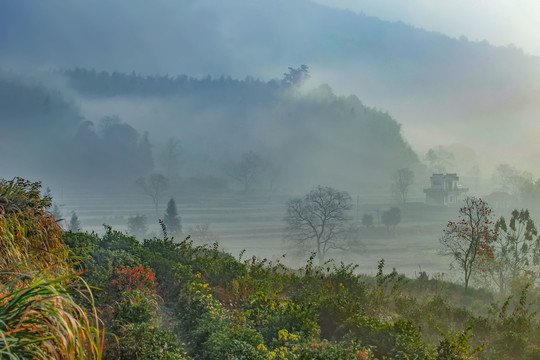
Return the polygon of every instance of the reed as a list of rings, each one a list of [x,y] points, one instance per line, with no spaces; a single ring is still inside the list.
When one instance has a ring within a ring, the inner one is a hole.
[[[40,195],[40,182],[34,183],[18,178],[10,181],[0,180],[0,273],[0,283],[9,283],[13,278],[10,274],[16,274],[43,271],[47,268],[53,277],[65,275],[73,272],[67,248],[62,239],[62,230],[53,215],[47,209],[51,202],[49,197]]]
[[[7,285],[0,287],[0,358],[11,359],[65,360],[72,359],[101,359],[103,350],[104,330],[100,324],[91,293],[87,286],[83,286],[88,291],[74,290],[73,284],[69,287],[64,284],[73,283],[78,274],[63,276],[51,279],[42,274],[34,277],[25,274],[20,276]],[[74,301],[72,295],[74,291],[85,297],[89,302],[91,310],[87,311]]]

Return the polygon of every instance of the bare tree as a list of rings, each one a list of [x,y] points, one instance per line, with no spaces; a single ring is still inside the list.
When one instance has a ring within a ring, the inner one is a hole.
[[[495,234],[492,211],[485,202],[478,198],[468,196],[465,200],[465,205],[459,209],[459,217],[457,222],[451,221],[448,223],[443,235],[440,240],[443,247],[442,254],[450,256],[459,269],[463,272],[465,287],[467,290],[472,273],[478,268],[480,262],[487,261],[491,256],[491,244],[495,238]]]
[[[292,199],[287,202],[287,214],[284,219],[287,223],[287,238],[293,241],[302,248],[308,250],[316,252],[320,264],[323,264],[326,256],[330,249],[343,249],[342,245],[348,236],[350,229],[349,223],[351,219],[346,212],[351,209],[351,198],[347,192],[339,191],[330,187],[325,187],[319,186],[301,198]]]
[[[266,165],[265,160],[259,155],[251,151],[250,152],[242,154],[239,162],[230,164],[227,170],[229,176],[240,183],[243,187],[245,192],[249,192],[263,171]]]
[[[397,197],[401,203],[405,204],[407,200],[408,193],[410,186],[414,181],[414,172],[408,168],[399,169],[395,176],[395,180],[393,184],[394,191]]]
[[[158,206],[159,208],[159,202],[164,193],[168,187],[168,179],[164,176],[160,174],[151,174],[147,180],[144,176],[137,179],[136,184],[141,187],[145,195],[151,197],[154,204],[155,209],[156,217],[159,217]]]

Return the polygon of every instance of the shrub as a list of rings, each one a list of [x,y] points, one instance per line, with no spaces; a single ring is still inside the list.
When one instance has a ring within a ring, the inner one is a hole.
[[[167,329],[163,329],[146,322],[144,323],[130,323],[122,327],[118,334],[118,341],[113,341],[107,349],[105,358],[119,360],[182,360],[187,359],[185,351],[176,336]]]
[[[91,256],[99,247],[100,239],[96,233],[87,233],[75,232],[67,231],[62,234],[62,239],[72,252],[74,256],[78,258],[83,261],[87,261]]]
[[[120,298],[116,303],[115,313],[113,314],[115,327],[130,323],[136,323],[151,322],[156,317],[159,307],[156,297],[136,290],[132,292],[123,292]]]
[[[362,346],[358,341],[332,343],[328,341],[324,340],[325,341],[302,344],[297,351],[297,358],[301,360],[362,360],[373,359],[373,353],[370,348]]]
[[[382,357],[404,359],[429,359],[429,354],[428,349],[422,338],[420,331],[414,325],[411,321],[400,320],[394,321],[385,321],[363,314],[356,314],[347,320],[339,327],[338,331],[350,338],[360,340],[363,344],[367,344],[373,347],[374,354],[378,357]]]
[[[144,266],[132,267],[121,266],[115,270],[110,286],[112,293],[121,293],[125,291],[137,291],[145,294],[152,295],[156,295],[156,288],[158,284],[155,280],[155,275],[151,268],[146,268],[145,270]]]
[[[253,327],[262,334],[266,344],[273,346],[279,346],[281,342],[279,336],[280,330],[286,330],[292,334],[296,334],[308,340],[318,337],[320,331],[313,312],[308,306],[294,302],[294,300],[282,299],[277,292],[268,298],[263,292],[259,292],[255,295],[247,299],[243,307],[245,311],[247,318],[253,322]]]
[[[213,333],[222,330],[227,324],[228,316],[227,312],[219,302],[211,294],[209,285],[206,283],[199,282],[200,274],[196,274],[193,282],[184,289],[180,297],[177,310],[180,319],[181,329],[180,329],[189,351],[193,354],[198,354],[202,351],[203,345],[210,337]]]
[[[437,347],[437,360],[472,360],[477,359],[476,353],[477,354],[483,350],[483,346],[479,346],[474,348],[469,344],[470,339],[475,336],[471,331],[470,327],[465,330],[460,331],[456,334],[448,333],[447,334],[441,333],[443,337]]]
[[[208,340],[205,342],[203,351],[200,359],[215,360],[226,360],[230,359],[245,360],[264,360],[265,358],[262,351],[258,346],[263,343],[263,337],[255,330],[240,326],[227,326],[222,329],[211,334]]]
[[[118,231],[114,230],[108,225],[104,225],[106,232],[102,238],[100,242],[100,247],[111,250],[123,250],[136,256],[138,256],[141,249],[141,245],[134,237],[126,235]]]

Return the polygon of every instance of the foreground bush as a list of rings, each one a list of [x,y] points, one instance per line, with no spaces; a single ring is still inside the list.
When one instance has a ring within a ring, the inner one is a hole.
[[[105,358],[117,360],[182,360],[186,359],[186,354],[178,339],[173,333],[166,329],[162,329],[145,321],[144,323],[126,323],[117,333],[117,341],[112,341],[106,349]]]

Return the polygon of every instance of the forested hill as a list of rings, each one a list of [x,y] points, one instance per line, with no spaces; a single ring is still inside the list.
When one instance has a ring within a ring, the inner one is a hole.
[[[306,63],[318,71],[322,80],[334,84],[346,82],[362,97],[388,96],[402,98],[420,93],[441,99],[463,99],[462,90],[476,98],[483,94],[511,95],[514,90],[523,95],[535,88],[540,76],[540,59],[523,53],[514,47],[494,47],[487,43],[471,42],[464,37],[455,39],[397,22],[388,22],[366,15],[328,8],[306,0],[234,0],[219,2],[210,0],[190,1],[157,0],[151,3],[141,0],[111,2],[106,0],[69,2],[54,0],[44,2],[32,0],[23,2],[3,2],[0,6],[3,21],[0,26],[0,51],[7,66],[71,68],[77,66],[148,73],[183,73],[219,76],[227,73],[239,78],[251,74],[260,74],[268,78],[292,64]]]
[[[303,188],[321,183],[336,184],[349,187],[364,186],[379,186],[385,188],[398,168],[418,164],[416,155],[401,135],[401,126],[387,113],[366,106],[354,95],[346,97],[336,96],[328,85],[305,89],[300,86],[301,81],[288,73],[290,81],[274,80],[268,82],[251,79],[173,77],[100,72],[78,69],[58,74],[67,78],[68,87],[63,90],[70,100],[59,100],[48,111],[53,114],[67,107],[73,114],[68,118],[43,115],[41,120],[54,130],[47,135],[47,148],[61,147],[55,160],[57,175],[72,177],[73,170],[84,179],[113,177],[127,179],[151,172],[160,172],[182,176],[210,174],[234,182],[229,169],[237,165],[246,153],[254,153],[265,165],[266,176],[261,175],[261,188],[268,181],[283,188]],[[4,111],[0,121],[4,124],[15,124],[28,107],[41,106],[50,93],[62,99],[60,91],[20,82],[19,99],[0,97]],[[172,138],[178,142],[182,160],[174,161],[174,172],[164,152],[166,142]],[[24,144],[26,134],[33,132],[31,127],[15,133],[10,142],[19,137]],[[38,159],[42,154],[34,151],[26,156]],[[8,80],[3,79],[4,90],[9,92]],[[42,95],[26,97],[25,93],[37,93]]]
[[[73,2],[28,0],[0,2],[0,49],[3,67],[9,69],[65,69],[79,67],[131,73],[156,74],[189,74],[198,78],[207,74],[217,78],[223,74],[243,79],[250,74],[269,80],[289,67],[305,63],[311,67],[314,84],[328,83],[340,93],[354,93],[367,104],[387,110],[404,124],[410,141],[425,149],[455,139],[471,145],[476,152],[484,152],[501,161],[514,161],[519,157],[524,168],[532,168],[537,160],[532,156],[515,156],[514,151],[522,154],[537,153],[535,120],[540,113],[537,97],[540,92],[540,58],[528,55],[513,46],[495,47],[486,42],[473,42],[464,37],[456,39],[398,22],[387,22],[365,14],[333,9],[305,0],[201,0],[195,1],[145,0],[85,0]]]

